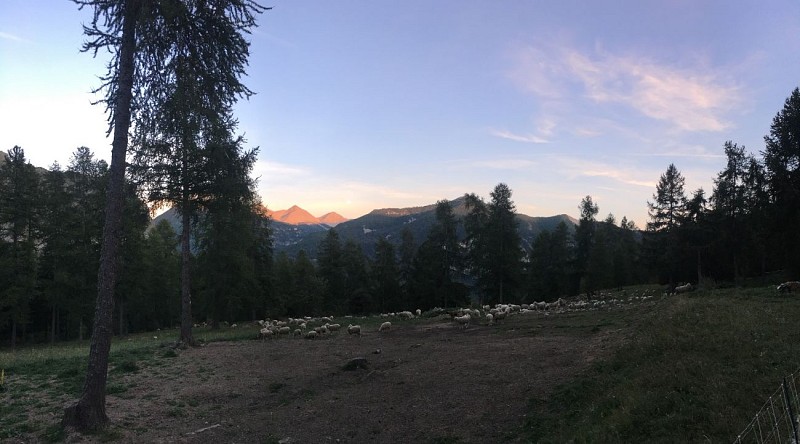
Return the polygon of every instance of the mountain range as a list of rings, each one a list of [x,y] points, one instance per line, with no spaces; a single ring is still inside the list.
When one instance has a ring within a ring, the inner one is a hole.
[[[352,220],[347,220],[335,213],[329,213],[322,217],[317,218],[296,205],[287,210],[270,212],[275,252],[283,251],[292,257],[302,249],[312,258],[316,257],[318,246],[331,228],[335,227],[342,243],[352,241],[359,245],[367,256],[373,257],[377,240],[382,237],[399,246],[403,229],[409,228],[417,245],[421,244],[427,237],[431,227],[435,221],[435,204],[420,207],[376,209],[365,215]],[[561,222],[565,222],[572,231],[577,224],[577,220],[565,214],[547,217],[533,217],[522,214],[517,214],[518,229],[525,249],[529,249],[537,236],[544,230],[553,231]],[[162,219],[167,219],[178,232],[180,228],[180,220],[173,208],[154,219],[153,225]],[[458,219],[467,214],[464,196],[450,201],[454,213]],[[463,238],[464,234],[463,227],[459,227],[459,236]]]
[[[332,227],[349,220],[335,212],[330,212],[320,217],[316,217],[312,215],[307,211],[295,205],[288,209],[276,211],[267,210],[265,213],[275,221],[282,222],[291,225],[322,224]]]

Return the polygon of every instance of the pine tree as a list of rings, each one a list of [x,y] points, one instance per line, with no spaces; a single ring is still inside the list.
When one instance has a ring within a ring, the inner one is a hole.
[[[718,260],[728,262],[727,267],[731,273],[726,273],[726,277],[738,280],[742,273],[742,266],[740,259],[744,245],[746,227],[744,220],[748,211],[746,207],[744,182],[747,166],[747,159],[744,146],[740,147],[731,141],[727,141],[724,146],[724,150],[727,160],[726,167],[717,176],[711,198],[717,242],[716,253]]]
[[[783,265],[794,275],[800,274],[800,257],[797,253],[800,248],[800,232],[796,228],[800,223],[800,89],[795,88],[786,100],[783,108],[774,118],[770,128],[770,132],[765,138],[765,149],[763,153],[768,187],[773,204],[772,229],[777,239],[776,245],[777,249],[776,253],[782,260]]]
[[[464,219],[464,225],[466,233],[466,260],[470,273],[475,277],[482,294],[490,300],[496,300],[502,303],[508,294],[512,295],[512,299],[517,299],[522,288],[522,259],[524,252],[520,246],[521,240],[518,233],[515,207],[511,197],[511,190],[505,183],[499,183],[490,194],[492,199],[488,204],[474,194],[465,195],[465,201],[468,212]]]
[[[34,167],[27,162],[23,149],[15,145],[8,153],[8,161],[0,165],[0,238],[7,242],[0,258],[0,268],[4,269],[0,283],[0,327],[11,324],[11,345],[13,349],[16,345],[18,329],[28,324],[30,304],[36,283],[36,248],[38,241],[38,211],[39,179]]]
[[[320,309],[331,310],[341,306],[347,297],[346,290],[346,278],[343,254],[341,242],[337,231],[333,228],[327,231],[325,239],[319,244],[317,261],[319,276],[324,284],[323,305]]]
[[[575,237],[576,245],[575,268],[580,284],[580,289],[590,294],[596,289],[593,278],[589,276],[589,267],[595,240],[596,222],[595,218],[599,211],[598,207],[592,200],[591,196],[587,195],[582,200],[578,208],[580,212],[579,226],[576,228]]]
[[[400,296],[401,292],[399,275],[396,257],[394,247],[389,241],[382,237],[378,241],[376,245],[376,255],[372,269],[372,280],[375,286],[374,292],[376,309],[382,313],[389,311],[399,311],[406,309],[402,303]],[[355,313],[364,313],[363,307],[361,311],[355,311]]]
[[[251,0],[227,0],[217,2],[191,1],[163,3],[154,13],[154,19],[143,22],[143,40],[141,44],[156,59],[164,62],[147,65],[145,74],[155,80],[145,85],[141,108],[136,117],[135,154],[132,159],[134,173],[151,202],[175,205],[182,217],[181,247],[182,255],[181,283],[182,293],[181,341],[194,345],[192,333],[191,262],[190,238],[192,222],[211,196],[214,176],[209,168],[212,146],[233,133],[237,122],[231,117],[233,106],[240,97],[248,98],[253,93],[239,80],[245,73],[250,47],[244,36],[255,24],[255,15],[265,9]]]
[[[455,283],[455,279],[460,272],[462,261],[462,255],[457,236],[457,222],[451,204],[446,200],[441,200],[436,203],[435,215],[436,220],[432,226],[426,240],[420,245],[414,264],[413,292],[416,298],[412,303],[424,309],[436,306],[446,307],[463,302],[465,294],[461,285]]]
[[[678,230],[681,221],[685,219],[687,199],[684,190],[685,180],[674,164],[670,164],[665,173],[661,175],[652,202],[648,201],[648,210],[650,219],[647,224],[647,229],[645,238],[647,259],[650,266],[661,278],[666,280],[673,286],[678,275],[679,266],[682,262],[682,251],[678,242]]]

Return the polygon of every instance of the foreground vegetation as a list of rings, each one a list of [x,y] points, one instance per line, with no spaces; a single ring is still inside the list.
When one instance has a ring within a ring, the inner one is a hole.
[[[710,290],[622,305],[617,308],[542,316],[520,316],[511,323],[496,327],[500,336],[520,327],[535,335],[569,335],[579,340],[607,332],[619,332],[624,339],[613,345],[616,350],[609,358],[596,360],[589,370],[544,399],[530,399],[528,418],[517,435],[506,437],[541,442],[627,442],[732,441],[780,384],[782,378],[800,368],[800,330],[793,327],[800,318],[800,299],[778,294],[771,286],[751,289],[728,289]],[[39,346],[0,352],[0,368],[5,369],[5,382],[0,393],[0,439],[24,438],[58,442],[65,437],[58,423],[64,403],[79,393],[83,382],[89,343],[78,341],[51,346]],[[172,348],[180,333],[175,329],[130,336],[112,343],[108,395],[124,398],[141,382],[131,374],[181,376],[172,373],[173,359],[183,350]],[[255,325],[242,325],[237,328],[197,329],[197,339],[205,342],[251,340],[258,334]],[[612,292],[607,298],[624,299],[638,293],[641,287]],[[111,427],[97,439],[115,440],[115,427]],[[124,427],[143,427],[132,422]],[[436,322],[424,319],[415,322]]]
[[[796,371],[800,365],[800,331],[796,327],[800,314],[800,299],[777,294],[773,286],[753,289],[731,289],[706,291],[668,299],[660,303],[657,310],[642,314],[635,324],[628,341],[608,360],[596,363],[585,375],[561,387],[550,399],[532,399],[530,419],[525,425],[525,436],[533,442],[680,442],[695,441],[732,442],[781,383],[782,378]]]

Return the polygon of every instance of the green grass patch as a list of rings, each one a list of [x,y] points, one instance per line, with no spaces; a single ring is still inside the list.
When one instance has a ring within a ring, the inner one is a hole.
[[[783,378],[800,368],[800,329],[796,328],[800,313],[800,300],[778,296],[772,287],[756,289],[728,289],[693,293],[661,300],[651,309],[628,309],[628,313],[637,316],[631,327],[632,336],[611,358],[596,364],[580,378],[562,386],[549,399],[531,399],[529,418],[524,427],[526,439],[536,442],[691,442],[695,441],[732,442],[738,433],[743,430],[768,397],[778,388]]]

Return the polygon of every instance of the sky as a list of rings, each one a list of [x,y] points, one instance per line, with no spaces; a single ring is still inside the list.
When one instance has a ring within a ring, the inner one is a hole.
[[[800,68],[800,3],[794,0],[755,1],[635,0],[596,1],[352,0],[273,0],[250,36],[250,60],[245,84],[257,94],[236,104],[235,113],[248,146],[260,149],[254,171],[263,203],[274,211],[297,205],[317,216],[332,211],[354,219],[375,209],[420,206],[473,193],[486,198],[498,182],[509,185],[518,212],[532,216],[567,214],[578,218],[580,201],[589,194],[598,206],[600,220],[612,213],[618,222],[625,216],[644,229],[658,180],[672,162],[686,179],[686,194],[702,187],[710,196],[714,178],[724,166],[723,144],[730,139],[758,156],[773,118],[798,84]],[[64,168],[77,147],[88,146],[98,158],[109,160],[111,150],[104,107],[91,104],[108,56],[81,53],[82,23],[90,22],[91,12],[65,0],[1,0],[0,5],[0,151],[20,145],[32,164],[47,168],[57,160]]]

